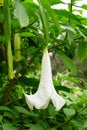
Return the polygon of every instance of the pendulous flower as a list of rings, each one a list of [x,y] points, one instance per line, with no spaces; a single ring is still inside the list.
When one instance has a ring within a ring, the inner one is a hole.
[[[33,106],[34,107],[37,109],[45,109],[47,108],[50,101],[51,100],[54,105],[56,109],[56,110],[60,110],[63,106],[65,104],[65,100],[60,96],[58,95],[54,87],[52,79],[51,65],[50,58],[48,52],[48,51],[49,50],[45,49],[42,60],[41,75],[39,86],[37,92],[34,94],[29,95],[25,94],[24,93],[26,101],[26,102],[30,109],[33,110]]]

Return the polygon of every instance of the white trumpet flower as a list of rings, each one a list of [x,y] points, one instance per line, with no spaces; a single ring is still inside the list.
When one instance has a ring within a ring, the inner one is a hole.
[[[39,86],[37,92],[34,94],[29,95],[25,94],[24,93],[26,101],[26,102],[30,109],[33,110],[33,106],[37,109],[46,109],[50,101],[50,99],[53,103],[56,109],[56,110],[60,110],[63,106],[65,104],[65,100],[60,96],[58,95],[55,89],[53,84],[52,77],[51,67],[50,58],[48,52],[48,51],[49,50],[45,49],[42,60],[41,76]]]

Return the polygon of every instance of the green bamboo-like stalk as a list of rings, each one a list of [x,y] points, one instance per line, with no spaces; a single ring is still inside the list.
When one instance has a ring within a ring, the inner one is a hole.
[[[12,49],[11,48],[11,18],[10,13],[9,0],[4,0],[4,32],[6,47],[7,51],[7,55],[8,69],[8,77],[9,79],[13,79],[14,78],[13,65]]]

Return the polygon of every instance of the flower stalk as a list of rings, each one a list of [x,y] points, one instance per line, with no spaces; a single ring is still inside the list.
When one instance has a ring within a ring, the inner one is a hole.
[[[17,62],[21,61],[22,57],[21,55],[21,51],[20,48],[21,50],[20,39],[19,33],[16,33],[14,37],[14,49],[15,55],[14,56],[14,60]]]

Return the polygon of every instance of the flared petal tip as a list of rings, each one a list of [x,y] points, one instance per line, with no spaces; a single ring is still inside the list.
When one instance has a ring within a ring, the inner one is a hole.
[[[28,95],[25,93],[24,92],[25,99],[28,106],[31,110],[33,110],[33,106],[30,102],[29,99],[29,95]]]
[[[62,98],[61,102],[56,105],[55,108],[56,108],[55,111],[59,111],[61,108],[62,110],[62,108],[65,104],[65,100]]]
[[[58,111],[63,107],[65,103],[65,99],[62,97],[57,93],[56,92],[54,89],[53,92],[51,96],[51,98],[52,102],[56,109],[54,110]]]
[[[43,99],[39,98],[41,97],[40,94],[37,93],[32,95],[28,95],[24,93],[25,99],[28,106],[32,111],[34,106],[36,109],[46,109],[49,103],[50,98],[46,98],[46,100],[42,100],[45,98],[43,96]]]

